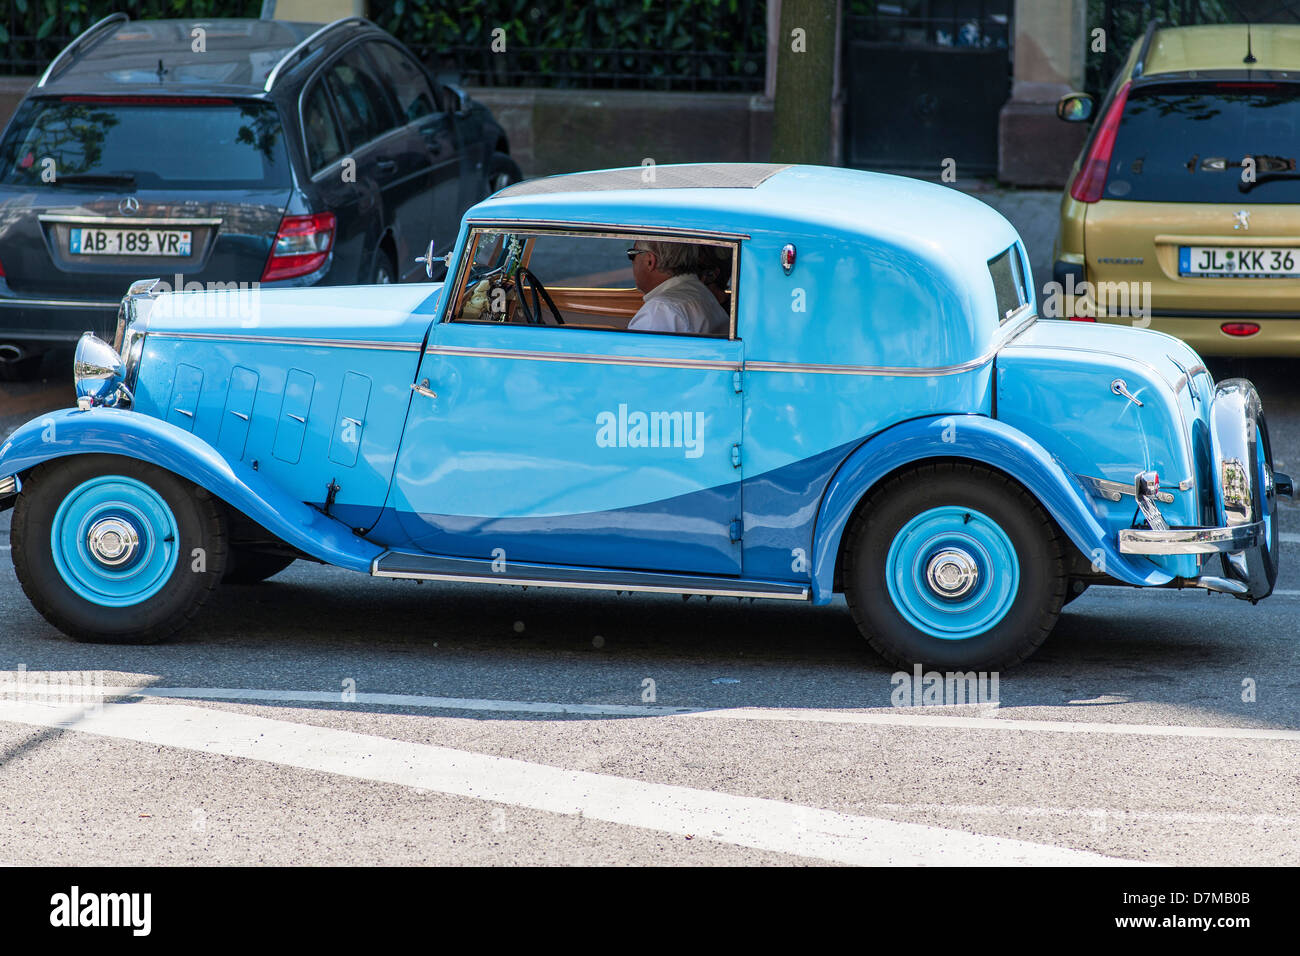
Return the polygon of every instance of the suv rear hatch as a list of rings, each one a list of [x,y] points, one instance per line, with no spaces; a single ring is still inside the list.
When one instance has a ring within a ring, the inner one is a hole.
[[[1300,83],[1242,80],[1161,82],[1152,80],[1129,88],[1115,137],[1101,199],[1087,208],[1084,239],[1089,281],[1109,285],[1112,316],[1117,295],[1137,291],[1132,284],[1148,282],[1153,315],[1222,319],[1237,315],[1300,315],[1300,150]]]
[[[260,278],[294,183],[278,111],[268,102],[215,97],[113,96],[36,97],[23,103],[0,146],[0,260],[9,289],[16,295],[104,300],[121,297],[132,280],[149,274],[200,282],[253,282]]]

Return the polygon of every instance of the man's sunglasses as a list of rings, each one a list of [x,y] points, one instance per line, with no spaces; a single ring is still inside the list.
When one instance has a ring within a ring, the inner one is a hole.
[[[651,251],[633,248],[626,249],[628,259],[633,262],[637,255]]]

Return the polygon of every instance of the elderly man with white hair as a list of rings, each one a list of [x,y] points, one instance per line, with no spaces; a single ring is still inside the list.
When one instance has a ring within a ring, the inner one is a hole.
[[[628,330],[683,333],[702,335],[726,335],[729,331],[730,319],[713,294],[697,275],[701,267],[699,247],[693,244],[641,240],[628,251],[637,288],[643,293],[644,302],[627,326]]]

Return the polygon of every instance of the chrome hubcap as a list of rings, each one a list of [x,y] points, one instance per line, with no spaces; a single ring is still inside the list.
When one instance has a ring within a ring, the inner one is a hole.
[[[108,517],[96,521],[91,527],[87,535],[87,546],[94,559],[105,567],[115,568],[129,563],[138,552],[140,543],[137,531],[125,520],[115,517]]]
[[[960,598],[970,592],[978,584],[979,574],[978,567],[973,557],[965,551],[957,548],[949,548],[939,552],[930,559],[926,568],[926,581],[931,590],[938,596],[948,599]]]

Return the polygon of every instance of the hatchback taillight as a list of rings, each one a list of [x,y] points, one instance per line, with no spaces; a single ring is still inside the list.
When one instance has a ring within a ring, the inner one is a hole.
[[[1101,199],[1120,121],[1126,102],[1130,84],[1126,82],[1119,90],[1106,114],[1102,117],[1090,148],[1070,189],[1070,195],[1079,202],[1093,203]]]
[[[309,274],[319,269],[325,262],[332,247],[337,221],[333,213],[326,212],[300,216],[284,216],[261,278],[263,282],[275,281]]]

